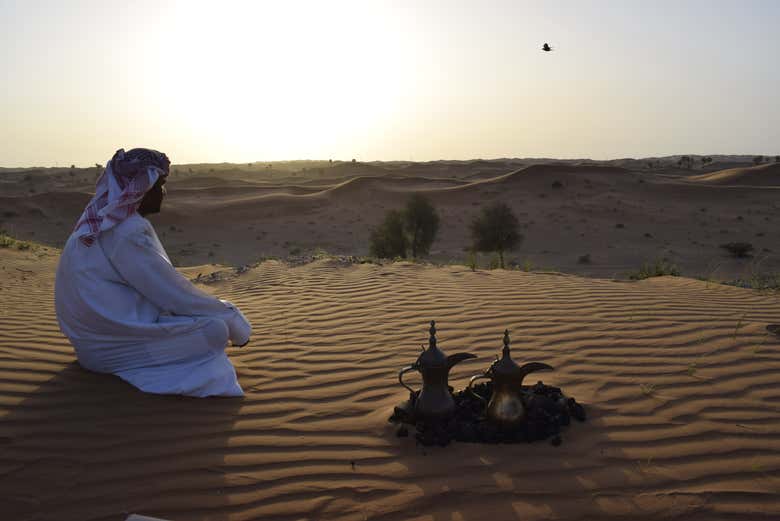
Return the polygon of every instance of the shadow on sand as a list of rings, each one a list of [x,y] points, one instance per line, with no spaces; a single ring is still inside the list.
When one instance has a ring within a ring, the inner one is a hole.
[[[622,451],[613,449],[611,454],[605,454],[601,447],[609,444],[603,421],[604,412],[592,406],[588,408],[589,417],[586,423],[573,422],[562,433],[564,444],[554,448],[549,441],[503,445],[456,443],[444,448],[418,446],[410,439],[399,443],[399,460],[406,468],[421,495],[409,503],[403,512],[390,512],[376,518],[385,521],[415,518],[433,521],[459,521],[551,519],[598,519],[610,517],[617,511],[636,512],[634,519],[652,519],[655,514],[645,513],[634,497],[623,490],[632,473],[632,469],[610,467],[608,462],[623,458]]]
[[[243,398],[219,398],[201,399],[143,394],[116,377],[88,372],[73,362],[53,371],[55,375],[30,391],[24,388],[31,384],[7,387],[0,400],[0,517],[14,521],[55,519],[80,521],[123,520],[132,513],[184,521],[188,519],[225,519],[227,500],[221,493],[226,483],[225,456],[232,428]]]

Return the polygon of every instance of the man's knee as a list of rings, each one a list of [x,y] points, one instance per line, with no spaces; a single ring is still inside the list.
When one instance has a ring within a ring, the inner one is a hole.
[[[225,322],[220,319],[215,318],[207,320],[208,322],[204,329],[205,334],[209,345],[215,349],[223,349],[227,346],[229,337],[229,331]]]

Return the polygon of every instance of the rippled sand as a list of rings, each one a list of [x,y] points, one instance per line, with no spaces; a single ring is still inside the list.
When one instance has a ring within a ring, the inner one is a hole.
[[[205,288],[238,304],[256,327],[254,338],[246,348],[229,350],[247,394],[243,399],[195,399],[141,394],[116,378],[82,371],[57,326],[53,310],[53,277],[57,254],[0,250],[0,518],[12,520],[114,520],[132,512],[177,520],[324,519],[439,520],[650,519],[778,519],[780,515],[780,337],[766,333],[766,324],[780,322],[780,297],[683,278],[658,278],[635,283],[563,275],[500,270],[472,272],[466,267],[439,268],[410,264],[341,266],[328,260],[293,268],[271,261]],[[417,448],[412,438],[398,439],[386,418],[406,394],[396,381],[397,370],[415,360],[431,319],[437,320],[440,346],[448,353],[469,350],[480,358],[457,365],[449,381],[457,388],[486,367],[500,350],[503,329],[510,328],[516,361],[545,361],[557,370],[530,376],[560,387],[586,405],[589,419],[566,428],[560,448],[545,442],[504,446],[453,444],[445,448]],[[201,268],[186,270],[193,278]]]

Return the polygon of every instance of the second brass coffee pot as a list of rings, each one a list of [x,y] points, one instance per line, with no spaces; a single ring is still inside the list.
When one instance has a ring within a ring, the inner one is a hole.
[[[525,407],[522,394],[522,384],[524,377],[533,372],[543,370],[554,370],[551,366],[543,363],[533,362],[519,366],[511,359],[509,332],[505,329],[503,341],[502,357],[498,359],[482,374],[472,377],[467,388],[473,395],[486,404],[486,416],[494,422],[505,425],[514,425],[522,422],[525,417]],[[489,401],[475,392],[472,387],[478,379],[490,379],[492,383],[492,395]]]

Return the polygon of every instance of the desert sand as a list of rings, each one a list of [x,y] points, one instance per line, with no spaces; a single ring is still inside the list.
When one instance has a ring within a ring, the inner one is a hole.
[[[248,347],[228,350],[247,395],[241,399],[197,399],[142,394],[117,378],[83,371],[57,326],[52,300],[58,250],[86,200],[95,171],[57,172],[8,173],[0,194],[4,227],[17,237],[42,243],[30,250],[0,249],[0,518],[12,520],[120,520],[130,512],[175,520],[493,520],[602,519],[770,520],[780,518],[780,341],[765,326],[780,322],[780,295],[685,277],[659,277],[635,282],[611,278],[658,256],[669,256],[691,277],[715,269],[726,278],[778,266],[778,167],[727,166],[742,170],[718,176],[717,172],[642,171],[629,165],[480,165],[342,165],[319,168],[308,177],[282,170],[265,182],[236,169],[172,176],[165,213],[151,218],[167,248],[189,278],[210,281],[202,288],[238,304],[256,328]],[[455,366],[449,383],[460,389],[499,354],[503,329],[511,330],[514,360],[547,362],[556,371],[529,376],[559,387],[585,405],[589,420],[565,428],[561,447],[549,444],[416,446],[413,437],[399,438],[387,418],[408,393],[396,381],[397,371],[415,361],[431,320],[437,320],[439,346],[448,353],[471,351],[479,357]],[[259,257],[320,248],[346,255],[366,254],[368,229],[413,191],[425,191],[441,211],[442,229],[431,259],[463,261],[469,219],[486,201],[507,200],[522,218],[526,240],[513,260],[529,259],[547,271],[469,269],[461,264],[351,264],[330,257],[299,265]],[[744,237],[755,245],[761,259],[728,259],[717,244]],[[591,253],[592,265],[577,264],[577,256]]]
[[[623,160],[611,162],[514,160],[408,163],[299,162],[240,165],[175,165],[169,182],[165,211],[152,219],[175,265],[188,266],[212,263],[240,266],[270,257],[308,256],[319,251],[342,255],[368,255],[370,230],[381,222],[385,211],[401,207],[412,193],[423,193],[431,199],[441,218],[440,230],[428,261],[465,264],[471,242],[468,225],[484,205],[497,201],[507,202],[520,221],[525,241],[507,257],[513,265],[600,277],[623,278],[646,263],[665,258],[679,267],[683,275],[721,280],[746,279],[758,273],[780,273],[780,162],[754,167],[742,156],[717,156],[706,168],[678,169],[673,158],[649,169],[645,160]],[[42,169],[0,170],[0,227],[18,238],[61,247],[90,196],[99,169]],[[750,242],[755,248],[754,259],[732,259],[719,245],[732,242]],[[488,267],[491,255],[482,254],[479,263]],[[582,265],[578,259],[589,254],[590,262]]]

